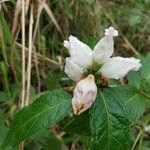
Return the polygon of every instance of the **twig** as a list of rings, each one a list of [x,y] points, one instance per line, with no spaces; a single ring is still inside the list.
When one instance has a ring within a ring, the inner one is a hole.
[[[34,56],[34,60],[36,72],[38,84],[38,92],[42,91],[41,90],[41,82],[39,69],[38,65],[38,61],[36,53],[36,49],[33,50],[35,51],[33,55]]]
[[[33,43],[34,43],[36,35],[36,34],[38,27],[40,18],[43,8],[43,7],[44,6],[40,5],[40,2],[38,6],[38,10],[37,17],[35,27],[33,35]],[[45,0],[44,1],[45,3]]]
[[[25,103],[25,80],[26,82],[25,77],[25,0],[22,0],[21,5],[22,3],[21,7],[22,11],[21,17],[22,27],[22,85],[21,100],[21,108],[24,107]],[[19,150],[23,150],[24,148],[24,142],[21,142],[19,145]]]
[[[144,129],[142,129],[142,131],[139,142],[139,150],[142,150],[143,144],[144,133]]]
[[[123,35],[122,36],[124,40],[130,48],[135,54],[137,56],[141,55],[139,53],[133,46],[127,38]]]
[[[54,15],[53,14],[53,13],[49,7],[46,3],[40,0],[39,0],[40,4],[44,9],[47,13],[54,24],[59,32],[60,32],[60,33],[63,37],[63,34],[59,25],[56,20]]]
[[[56,61],[42,55],[41,54],[34,51],[32,51],[32,55],[37,55],[35,56],[41,58],[39,59],[44,59],[46,61],[55,65],[60,65],[59,62]],[[22,44],[16,42],[16,45],[20,48],[22,48]],[[28,48],[26,46],[25,48],[26,52],[28,52]]]
[[[5,62],[7,65],[8,67],[9,65],[8,64],[6,52],[5,44],[3,36],[3,33],[2,26],[0,26],[0,37],[2,50],[2,54]]]
[[[11,22],[12,18],[10,14],[9,9],[7,7],[6,3],[1,3],[3,4],[0,4],[2,7],[7,16],[10,20]]]
[[[10,62],[12,63],[10,63],[14,76],[16,82],[19,83],[19,79],[18,78],[15,70],[14,59],[15,45],[16,42],[19,34],[20,33],[21,25],[18,27],[18,29],[12,43],[11,50],[10,54],[11,52],[10,56],[11,54],[10,58]]]
[[[28,59],[27,74],[27,83],[26,96],[25,105],[26,107],[29,103],[30,89],[31,75],[31,63],[32,49],[32,37],[33,23],[33,6],[31,5],[30,17],[29,30],[29,48]]]
[[[17,23],[18,17],[21,11],[22,6],[22,2],[23,1],[19,0],[16,2],[15,12],[13,21],[12,30],[12,34],[14,37],[17,27]],[[23,10],[22,9],[22,11],[23,11]]]
[[[28,13],[29,5],[30,4],[30,0],[26,0],[25,3],[25,9],[26,15]]]
[[[25,99],[25,2],[26,1],[22,0],[22,96],[21,103],[21,107],[24,107],[25,101],[24,103]]]
[[[150,95],[147,94],[142,91],[140,91],[140,95],[141,94],[146,98],[150,100]]]
[[[11,0],[1,0],[0,3],[0,4],[6,2]]]
[[[41,84],[40,73],[38,63],[38,59],[36,53],[36,49],[34,49],[34,59],[35,67],[37,78],[38,88],[38,92],[42,91],[41,90]],[[39,24],[40,17],[43,9],[43,7],[39,1],[38,6],[38,10],[36,22],[33,35],[33,44],[35,42],[35,38],[37,33],[37,31]],[[42,1],[45,2],[45,0]]]
[[[19,144],[19,150],[24,150],[24,143],[23,142]]]

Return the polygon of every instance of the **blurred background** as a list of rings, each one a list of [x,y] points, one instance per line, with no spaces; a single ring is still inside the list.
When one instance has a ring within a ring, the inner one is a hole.
[[[89,45],[92,49],[96,43],[104,34],[104,30],[110,26],[114,26],[119,32],[119,37],[115,38],[115,51],[114,55],[129,56],[137,57],[141,55],[146,55],[150,50],[150,0],[80,0],[23,0],[22,2],[19,0],[0,0],[0,134],[0,145],[3,140],[12,121],[16,112],[19,108],[29,104],[36,97],[38,93],[48,90],[54,90],[52,89],[63,87],[68,85],[68,81],[66,80],[66,76],[63,72],[65,57],[69,56],[67,51],[63,46],[63,41],[71,35],[77,36],[82,41]],[[58,143],[58,141],[52,136],[62,134],[56,124],[55,131],[50,131],[53,133],[41,133],[45,140],[49,139],[50,144],[55,143],[62,146],[62,142]],[[44,145],[44,141],[41,140],[39,134],[36,139],[35,136],[25,147],[33,147],[36,149]],[[71,146],[74,147],[72,141],[79,140],[81,137],[67,136],[65,142],[72,143]],[[80,145],[76,145],[77,149],[82,149],[86,148]]]

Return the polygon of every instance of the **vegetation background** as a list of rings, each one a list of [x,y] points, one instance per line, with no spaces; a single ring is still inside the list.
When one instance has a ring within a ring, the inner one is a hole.
[[[63,72],[65,57],[68,56],[68,51],[63,46],[63,40],[67,39],[70,34],[78,37],[82,41],[93,47],[98,40],[102,37],[106,28],[113,25],[119,32],[120,36],[115,39],[115,55],[135,57],[147,55],[150,50],[150,0],[23,0],[22,2],[19,0],[0,0],[0,146],[3,141],[10,125],[18,109],[29,104],[40,93],[47,90],[51,90],[69,85],[66,76]],[[63,121],[59,124],[57,124],[53,127],[34,136],[24,143],[25,148],[35,150],[41,149],[48,150],[50,146],[52,149],[59,150],[60,148],[73,150],[76,149],[85,149],[88,145],[88,139],[83,136],[75,135],[68,133],[62,132],[61,125],[63,126],[64,122]],[[138,125],[135,131],[135,137],[137,136],[138,130]],[[146,135],[146,141],[150,140],[149,135]],[[21,7],[24,2],[25,8]],[[134,137],[132,145],[136,139]]]

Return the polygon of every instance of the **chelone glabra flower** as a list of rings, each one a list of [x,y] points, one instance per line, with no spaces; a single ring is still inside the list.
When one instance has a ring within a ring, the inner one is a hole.
[[[69,41],[65,40],[64,42],[64,46],[69,50],[70,57],[66,59],[65,69],[65,73],[73,80],[78,83],[77,84],[74,91],[74,95],[72,101],[72,105],[74,112],[74,114],[79,114],[83,112],[91,106],[95,100],[96,96],[94,95],[97,94],[97,89],[95,89],[96,84],[95,83],[93,74],[101,75],[103,78],[110,79],[121,79],[131,70],[138,71],[141,66],[140,61],[140,60],[132,57],[130,58],[124,58],[119,56],[117,57],[111,57],[114,51],[114,44],[113,37],[118,36],[118,31],[111,27],[107,28],[109,29],[105,29],[105,34],[103,38],[96,44],[93,50],[87,45],[80,41],[75,37],[71,35],[69,38]],[[82,79],[86,76],[84,75],[88,76],[84,79]],[[80,88],[80,87],[84,87],[85,88]]]

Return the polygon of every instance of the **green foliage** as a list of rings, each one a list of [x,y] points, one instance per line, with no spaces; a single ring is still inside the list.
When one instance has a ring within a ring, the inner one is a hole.
[[[129,86],[124,86],[110,87],[112,88],[98,90],[97,98],[95,103],[91,108],[90,112],[87,111],[79,116],[75,116],[66,124],[61,124],[65,127],[62,128],[67,132],[87,137],[91,137],[91,142],[90,149],[113,149],[117,145],[116,150],[124,150],[128,149],[129,145],[130,123],[136,123],[143,114],[146,108],[150,107],[150,101],[139,89],[134,86]],[[3,146],[14,146],[18,144],[22,141],[34,135],[39,134],[45,129],[50,126],[59,121],[66,116],[71,112],[71,95],[63,90],[54,90],[43,94],[38,98],[29,106],[24,108],[18,112],[12,125],[8,133]],[[44,146],[41,141],[38,142],[43,145],[41,146],[46,148],[49,144],[52,145],[52,142]],[[54,140],[54,137],[50,140],[48,135],[49,142]],[[32,145],[26,145],[29,147]],[[38,139],[34,140],[38,141]]]
[[[62,86],[61,83],[61,79],[66,77],[65,73],[63,72],[62,72],[58,73],[58,74],[48,78],[45,80],[46,85],[48,90],[53,90],[59,88],[63,87]]]
[[[142,85],[145,91],[149,93],[150,95],[150,68],[149,70],[150,66],[150,52],[146,57],[142,57],[142,63],[143,67],[141,69],[141,75],[143,79],[143,81]]]
[[[7,133],[7,129],[3,122],[0,122],[0,134],[1,132],[0,137],[0,146],[1,146],[4,140]]]
[[[7,96],[6,92],[2,91],[1,93],[0,91],[0,102],[3,102],[7,100]]]
[[[127,76],[128,78],[128,84],[134,86],[138,88],[140,88],[140,85],[142,81],[142,79],[139,73],[138,73],[134,71],[130,71]]]
[[[32,142],[28,144],[27,143],[27,148],[29,149],[33,149],[31,150],[35,149],[35,150],[39,148],[43,148],[45,150],[49,150],[49,148],[57,150],[60,150],[61,148],[61,144],[62,146],[61,140],[54,136],[54,135],[50,130],[50,129],[46,130],[45,130],[38,132],[33,136],[29,138],[30,139],[26,142],[28,143],[28,141],[29,141],[33,141]]]
[[[124,106],[125,106],[122,100],[122,97],[117,94],[117,89],[113,88],[115,89],[111,89],[100,91],[99,89],[98,94],[98,95],[95,103],[91,110],[91,118],[90,120],[92,135],[93,136],[92,141],[91,149],[96,149],[111,150],[115,148],[117,150],[125,150],[128,148],[129,140],[129,122],[127,118],[127,113]]]
[[[11,0],[2,3],[0,18],[0,120],[0,145],[7,146],[3,150],[17,150],[20,142],[24,141],[25,150],[37,150],[41,149],[48,150],[50,149],[59,150],[63,148],[82,150],[91,149],[97,150],[102,149],[128,150],[135,144],[135,149],[139,149],[148,150],[150,146],[149,141],[149,133],[145,132],[144,128],[149,124],[150,118],[149,112],[150,108],[150,54],[147,55],[150,49],[149,38],[149,28],[150,24],[149,13],[149,0],[138,0],[122,1],[118,0],[112,1],[87,0],[83,1],[67,0],[60,1],[56,0],[52,1],[48,0],[46,3],[51,10],[54,18],[61,28],[62,34],[59,33],[45,10],[39,13],[38,4],[36,0],[29,3],[29,10],[31,9],[31,3],[36,11],[33,12],[34,20],[33,30],[37,20],[38,24],[36,37],[33,43],[33,49],[36,55],[32,57],[31,84],[30,99],[31,105],[22,109],[15,115],[20,102],[21,96],[22,70],[21,63],[22,53],[21,18],[21,11],[19,13],[16,24],[17,31],[12,35],[11,30],[13,29],[17,0]],[[142,66],[139,72],[133,72],[132,70],[124,80],[124,85],[120,87],[120,81],[111,80],[108,88],[98,88],[98,93],[96,101],[91,108],[79,116],[68,115],[71,113],[71,100],[72,96],[64,90],[55,90],[57,89],[70,86],[75,85],[66,75],[62,70],[65,59],[68,55],[68,51],[63,47],[63,40],[68,38],[70,34],[76,36],[81,40],[93,48],[95,45],[104,34],[104,29],[111,25],[114,26],[119,30],[119,37],[116,38],[115,52],[115,56],[121,56],[132,57],[134,54],[131,48],[136,50],[140,55]],[[25,40],[26,49],[28,47],[28,41],[29,11],[25,16],[26,35]],[[59,56],[61,65],[56,65],[51,62],[58,61],[57,56]],[[48,90],[49,91],[40,96],[38,92],[42,92]],[[32,104],[32,97],[36,97],[34,102]],[[38,20],[37,14],[40,14],[40,19]],[[124,39],[125,37],[129,42],[129,45]]]
[[[93,4],[94,0],[86,0],[86,1],[89,5]]]
[[[138,121],[139,118],[142,117],[144,112],[146,108],[150,108],[150,99],[141,93],[141,91],[137,88],[133,86],[120,86],[115,88],[118,94],[122,99],[124,102],[125,103],[128,116],[128,117],[130,121],[130,122],[134,123],[134,122]]]
[[[150,62],[150,52],[146,57],[142,57],[141,60],[142,64],[141,73],[142,77],[148,80],[150,77],[150,68],[149,70]]]
[[[8,74],[8,70],[6,69],[8,69],[4,62],[0,62],[0,71],[2,72],[3,78],[3,82],[5,83],[3,83],[8,97],[10,101],[11,97],[9,87]]]
[[[4,38],[5,44],[7,44],[11,45],[12,41],[12,36],[7,22],[2,14],[0,14],[0,25],[2,28]]]
[[[74,116],[71,120],[66,126],[65,124],[64,130],[70,133],[72,133],[84,136],[89,136],[91,135],[90,126],[90,117],[88,113],[89,112],[86,112],[84,113],[79,116]]]
[[[130,26],[132,26],[137,25],[142,23],[142,14],[144,11],[144,5],[140,3],[138,3],[135,5],[136,6],[132,8],[130,12],[129,18],[129,22]]]
[[[37,132],[46,128],[49,126],[50,126],[57,122],[66,116],[71,112],[71,98],[70,94],[67,93],[62,90],[56,90],[52,92],[47,92],[42,95],[38,98],[37,98],[35,102],[33,102],[30,106],[26,107],[19,111],[15,118],[15,119],[8,133],[4,143],[4,146],[10,145],[14,145],[18,144],[25,139],[31,136]]]

